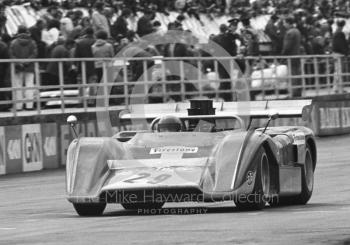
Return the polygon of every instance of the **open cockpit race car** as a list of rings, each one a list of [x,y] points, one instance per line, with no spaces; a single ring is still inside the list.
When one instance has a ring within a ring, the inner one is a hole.
[[[119,203],[128,210],[161,208],[165,202],[210,202],[233,201],[239,209],[259,210],[268,205],[273,206],[295,204],[306,204],[312,195],[316,157],[316,146],[313,132],[306,127],[298,126],[268,127],[268,123],[278,117],[306,117],[310,112],[311,100],[291,100],[256,102],[213,102],[209,100],[193,100],[189,103],[137,105],[119,115],[121,121],[143,121],[150,122],[148,130],[130,131],[122,131],[111,137],[83,137],[73,140],[68,149],[66,173],[67,198],[80,216],[102,215],[107,203]],[[254,126],[254,121],[266,118],[265,127]],[[68,121],[73,127],[77,119],[70,115]],[[142,108],[141,112],[135,112],[137,107]]]

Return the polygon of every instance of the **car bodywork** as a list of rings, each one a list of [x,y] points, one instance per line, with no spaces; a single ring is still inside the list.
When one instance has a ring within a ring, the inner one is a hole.
[[[269,164],[269,189],[266,197],[285,197],[298,195],[302,192],[303,184],[303,166],[305,162],[305,154],[307,149],[311,150],[313,170],[316,164],[316,145],[312,131],[305,127],[295,126],[256,128],[251,126],[247,129],[242,118],[237,115],[237,102],[225,102],[216,105],[217,113],[209,118],[225,118],[236,121],[240,126],[226,130],[203,132],[199,128],[188,132],[154,132],[150,130],[138,132],[121,132],[112,137],[77,138],[69,145],[66,168],[67,198],[71,203],[113,203],[142,202],[220,201],[233,200],[242,195],[248,195],[254,191],[259,165],[256,156],[261,149],[265,150]],[[276,105],[288,102],[271,102],[268,109],[249,105],[251,118],[267,117],[272,109],[279,111],[281,117],[296,116],[301,116],[302,112],[312,101],[299,101],[289,102],[288,111],[284,111]],[[181,103],[176,105],[173,113],[183,119],[208,118],[208,115],[198,115],[190,116],[180,108],[189,108],[189,103]],[[147,105],[154,111],[135,114],[135,118],[143,117],[149,119],[156,118],[163,114],[160,105],[155,106]],[[122,119],[131,119],[130,113],[120,115]],[[168,109],[169,105],[163,105],[164,112],[171,113]],[[242,117],[248,116],[247,111],[241,110]]]

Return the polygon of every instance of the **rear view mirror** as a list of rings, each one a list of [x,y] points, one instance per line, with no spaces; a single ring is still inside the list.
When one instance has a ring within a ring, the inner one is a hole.
[[[270,114],[269,115],[270,120],[277,120],[275,119],[279,118],[279,114],[276,112],[274,112]]]
[[[73,115],[70,115],[67,119],[67,124],[68,124],[73,127],[74,126],[77,124],[77,117]]]
[[[78,138],[78,135],[75,129],[77,122],[77,117],[73,115],[71,115],[67,118],[67,122],[73,130],[74,133],[76,138]]]

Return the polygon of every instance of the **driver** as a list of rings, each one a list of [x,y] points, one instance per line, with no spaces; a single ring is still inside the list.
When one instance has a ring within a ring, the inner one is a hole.
[[[179,132],[183,130],[183,125],[181,121],[178,117],[169,115],[165,116],[164,116],[159,120],[157,129],[159,133],[160,132]]]

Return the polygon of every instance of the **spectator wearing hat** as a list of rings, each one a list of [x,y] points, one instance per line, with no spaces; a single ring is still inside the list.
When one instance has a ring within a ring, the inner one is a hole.
[[[293,56],[301,55],[301,34],[299,30],[294,26],[295,22],[294,18],[292,17],[288,17],[284,20],[284,24],[287,30],[287,31],[284,37],[282,55],[286,55]],[[302,88],[298,87],[296,87],[301,85],[301,79],[299,78],[292,78],[291,82],[293,87],[292,91],[292,97],[300,97],[302,92]],[[301,70],[300,59],[298,58],[293,58],[295,59],[291,59],[291,74],[292,76],[296,76],[300,75]]]
[[[96,33],[101,30],[105,31],[107,34],[109,38],[110,36],[110,31],[109,22],[106,16],[105,16],[103,12],[104,10],[104,6],[105,6],[103,2],[96,2],[95,5],[95,10],[92,15],[92,25],[95,33]]]
[[[9,55],[11,59],[32,59],[37,58],[38,53],[36,44],[34,40],[30,36],[28,30],[25,26],[18,26],[18,33],[15,39],[11,42],[9,50]],[[14,76],[12,80],[15,87],[24,87],[29,88],[34,86],[34,62],[27,62],[23,63],[15,63],[15,72]],[[32,89],[20,90],[19,89],[15,91],[15,99],[18,100],[27,99],[32,101],[25,103],[26,109],[33,109],[33,105],[34,95],[35,90]],[[23,102],[19,102],[15,104],[17,110],[23,110]]]
[[[146,35],[151,34],[154,30],[153,26],[151,21],[154,19],[155,15],[153,11],[147,10],[142,17],[138,20],[137,25],[137,34],[141,37],[145,36]]]

